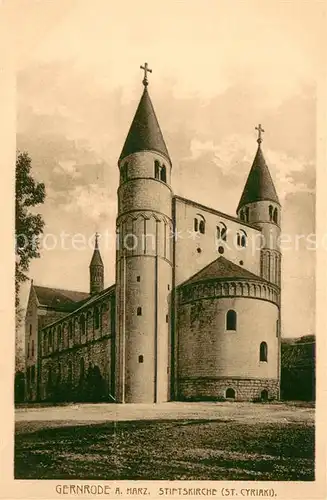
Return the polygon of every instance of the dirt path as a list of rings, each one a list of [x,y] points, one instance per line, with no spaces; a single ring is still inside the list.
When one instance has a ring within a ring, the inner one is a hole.
[[[297,405],[286,403],[263,404],[227,402],[219,403],[192,403],[168,402],[168,403],[148,405],[142,404],[130,404],[126,405],[116,404],[74,404],[62,406],[27,408],[19,408],[15,410],[15,423],[30,422],[40,422],[39,429],[42,421],[47,423],[46,427],[51,426],[50,422],[55,426],[62,425],[103,422],[118,421],[151,420],[186,420],[199,419],[233,421],[251,424],[256,423],[304,423],[308,425],[314,425],[315,409],[310,405]]]

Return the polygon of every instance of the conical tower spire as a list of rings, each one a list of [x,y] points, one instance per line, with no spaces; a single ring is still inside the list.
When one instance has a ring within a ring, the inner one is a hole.
[[[104,289],[104,265],[101,256],[99,248],[98,237],[99,239],[99,235],[97,232],[95,235],[95,243],[94,250],[91,261],[89,266],[90,274],[90,294],[99,293]]]
[[[144,70],[144,78],[143,80],[144,90],[129,131],[119,159],[121,159],[133,153],[152,150],[165,156],[170,162],[170,158],[157,118],[147,89],[149,82],[148,83],[147,73],[153,71],[148,68],[147,62],[145,65],[140,68]]]
[[[260,124],[256,129],[258,132],[258,148],[249,174],[238,206],[237,211],[242,207],[247,204],[259,201],[270,201],[279,204],[279,201],[275,187],[263,154],[261,146],[262,140],[262,132],[264,132]]]

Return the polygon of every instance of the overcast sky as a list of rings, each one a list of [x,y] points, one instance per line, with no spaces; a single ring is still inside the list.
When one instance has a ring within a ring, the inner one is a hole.
[[[28,151],[32,159],[34,176],[46,184],[47,200],[40,210],[46,222],[45,232],[59,236],[61,232],[91,235],[97,230],[114,232],[118,178],[117,160],[142,91],[142,73],[139,67],[146,60],[152,69],[149,90],[173,164],[172,185],[175,193],[234,215],[257,145],[254,127],[260,122],[265,130],[263,148],[283,209],[283,233],[308,235],[315,232],[316,77],[319,65],[319,21],[324,3],[316,1],[188,1],[82,1],[58,0],[50,2],[29,1],[25,10],[17,6],[28,3],[13,0],[8,9],[18,25],[15,33],[17,48],[17,148]],[[283,336],[297,336],[314,332],[315,255],[302,238],[297,250],[285,250],[283,256]],[[79,251],[59,248],[42,252],[42,258],[31,263],[30,276],[37,284],[88,291],[88,268],[92,250]],[[105,285],[114,282],[114,243],[102,254],[105,266]],[[22,292],[22,301],[26,301],[26,285]]]

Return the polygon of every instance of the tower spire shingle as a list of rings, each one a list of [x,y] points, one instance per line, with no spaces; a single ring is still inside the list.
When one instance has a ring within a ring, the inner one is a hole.
[[[245,205],[253,202],[266,200],[267,201],[271,201],[279,204],[279,201],[275,187],[261,148],[262,138],[262,133],[264,131],[259,123],[259,126],[254,128],[258,131],[258,140],[257,138],[258,146],[257,151],[249,174],[242,194],[238,206],[237,211]]]
[[[165,156],[170,162],[170,157],[157,119],[147,88],[148,84],[147,73],[153,71],[148,68],[147,62],[141,69],[144,69],[144,78],[143,80],[144,90],[126,139],[119,160],[133,153],[144,151],[155,151]]]

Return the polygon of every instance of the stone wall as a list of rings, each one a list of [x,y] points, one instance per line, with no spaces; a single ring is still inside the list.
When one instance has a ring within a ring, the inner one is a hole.
[[[113,348],[112,344],[113,340],[111,337],[107,336],[98,340],[91,342],[84,346],[78,346],[60,353],[43,359],[40,384],[41,388],[40,394],[41,400],[60,401],[108,401],[112,400],[114,380],[113,375],[111,355]]]
[[[58,321],[48,325],[42,330],[39,345],[40,366],[39,387],[39,396],[40,400],[57,401],[112,401],[114,392],[115,338],[115,292],[112,288],[96,297],[94,297],[81,308]]]
[[[252,379],[224,377],[216,378],[196,377],[198,378],[187,378],[179,380],[178,400],[211,400],[226,398],[226,391],[232,388],[235,392],[235,400],[240,401],[251,401],[262,397],[262,391],[267,391],[267,399],[279,399],[279,381],[276,379]]]

